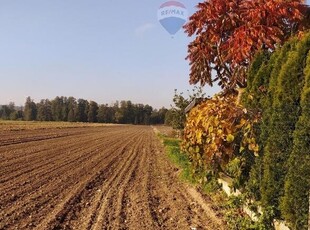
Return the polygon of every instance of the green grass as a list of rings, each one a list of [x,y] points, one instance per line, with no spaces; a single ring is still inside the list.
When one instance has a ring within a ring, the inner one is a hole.
[[[192,184],[196,183],[191,175],[191,169],[189,157],[184,153],[181,151],[180,146],[181,141],[180,139],[168,137],[164,135],[160,134],[158,134],[158,136],[162,141],[169,159],[172,162],[179,168],[181,169],[180,178],[183,180]]]

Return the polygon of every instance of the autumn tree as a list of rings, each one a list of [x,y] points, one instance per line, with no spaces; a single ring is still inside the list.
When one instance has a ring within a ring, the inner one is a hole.
[[[195,35],[195,39],[188,45],[188,54],[187,58],[190,62],[191,67],[190,78],[190,83],[195,84],[200,83],[202,86],[207,84],[212,86],[215,81],[224,89],[229,90],[238,87],[245,87],[247,83],[246,78],[246,71],[256,52],[262,50],[273,51],[286,40],[293,33],[304,28],[310,23],[304,20],[307,8],[300,0],[278,1],[280,0],[209,0],[198,4],[198,11],[191,16],[189,21],[185,26],[186,33],[190,36]]]

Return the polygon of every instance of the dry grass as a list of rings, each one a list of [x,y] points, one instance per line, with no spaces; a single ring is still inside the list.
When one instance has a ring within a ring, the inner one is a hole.
[[[10,121],[0,120],[0,131],[10,131],[17,130],[15,131],[22,130],[36,130],[49,129],[53,129],[58,128],[56,129],[68,128],[72,128],[91,127],[95,127],[110,126],[114,124],[106,124],[90,123],[70,122],[49,122],[29,121]]]

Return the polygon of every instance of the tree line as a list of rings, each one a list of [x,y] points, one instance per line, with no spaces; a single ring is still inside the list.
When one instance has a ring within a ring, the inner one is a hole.
[[[157,109],[153,109],[153,107],[149,105],[139,104],[134,104],[129,100],[117,101],[111,105],[105,104],[99,104],[94,101],[90,101],[83,99],[77,99],[73,97],[60,97],[58,96],[52,100],[46,99],[41,100],[37,104],[31,97],[27,97],[24,107],[17,107],[12,102],[7,105],[0,106],[0,118],[4,120],[14,120],[37,121],[57,121],[80,122],[103,123],[134,124],[148,125],[153,124],[164,124],[166,116],[169,110],[165,108]]]

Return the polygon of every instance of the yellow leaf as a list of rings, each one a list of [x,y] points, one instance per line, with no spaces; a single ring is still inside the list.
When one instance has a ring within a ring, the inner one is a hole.
[[[228,134],[226,140],[229,144],[230,143],[234,141],[234,136],[232,134]]]
[[[196,145],[195,152],[197,153],[201,152],[200,151],[199,147],[197,146]]]
[[[202,131],[198,130],[200,131],[197,131],[196,135],[197,141],[198,144],[202,144]]]
[[[245,148],[242,146],[241,146],[239,151],[240,153],[243,152]]]

